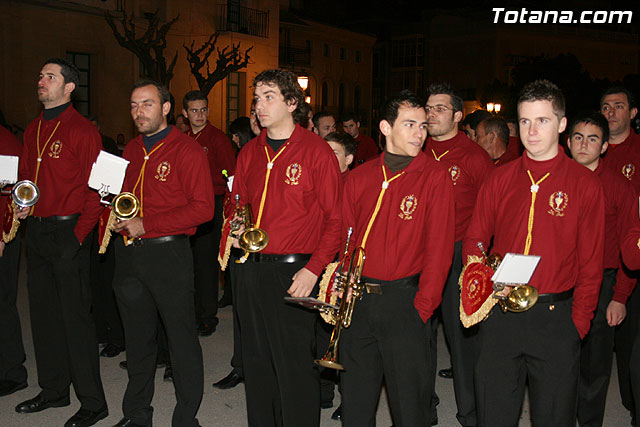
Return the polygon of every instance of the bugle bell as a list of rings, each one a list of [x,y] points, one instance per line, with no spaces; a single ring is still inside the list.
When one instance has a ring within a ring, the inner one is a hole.
[[[233,233],[238,239],[239,246],[246,252],[253,253],[262,251],[268,245],[269,239],[267,233],[263,229],[255,227],[252,217],[252,211],[250,203],[240,206],[240,196],[236,194],[235,198],[236,202],[236,208],[235,215],[241,219],[232,221],[230,225],[232,232],[237,232],[244,224],[244,230],[239,236],[235,233]]]
[[[529,310],[538,301],[538,290],[533,286],[526,284],[507,285],[500,283],[495,283],[493,297],[499,300],[499,304],[504,313],[508,311],[517,313]],[[481,251],[486,264],[495,272],[502,261],[502,257],[497,254],[486,255],[481,243],[477,243]],[[507,286],[511,288],[505,296],[504,291]]]
[[[14,203],[21,208],[30,207],[36,204],[39,198],[39,189],[35,183],[29,180],[23,180],[16,183],[13,187],[11,192]]]
[[[129,220],[137,216],[140,207],[140,203],[137,197],[133,193],[127,192],[122,192],[115,196],[112,201],[111,204],[114,214],[118,220]]]
[[[499,299],[499,304],[504,312],[508,311],[517,313],[527,311],[537,302],[539,294],[537,288],[527,284],[517,285],[510,290],[506,296],[501,294],[505,287],[503,284],[496,286],[496,292],[493,296]]]

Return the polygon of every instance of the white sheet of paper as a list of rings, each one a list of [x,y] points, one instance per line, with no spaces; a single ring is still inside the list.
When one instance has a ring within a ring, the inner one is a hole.
[[[88,184],[92,189],[101,190],[103,187],[108,186],[107,191],[112,194],[120,194],[126,171],[129,161],[122,158],[103,151],[101,151],[98,156],[96,162],[93,164]]]
[[[540,256],[532,255],[526,255],[510,253],[506,253],[499,267],[492,277],[492,281],[496,283],[515,284],[528,284],[541,258]]]
[[[15,156],[0,155],[0,182],[7,184],[13,184],[17,182],[18,175],[18,171],[19,157]]]

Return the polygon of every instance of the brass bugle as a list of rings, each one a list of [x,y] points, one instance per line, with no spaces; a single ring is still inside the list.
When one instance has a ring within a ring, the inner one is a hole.
[[[537,302],[539,293],[536,288],[528,284],[508,285],[513,287],[506,296],[502,294],[507,285],[495,283],[494,286],[494,292],[493,297],[499,300],[499,304],[504,313],[508,311],[517,313],[527,311]],[[482,253],[484,259],[484,263],[490,267],[495,273],[502,261],[502,257],[496,253],[487,256],[481,241],[477,244]]]
[[[505,296],[499,296],[499,304],[504,312],[508,311],[517,313],[527,311],[535,305],[538,299],[539,293],[536,287],[526,284],[517,285]]]
[[[113,209],[114,214],[118,220],[129,220],[137,216],[140,207],[140,203],[137,197],[133,193],[127,192],[122,192],[115,196],[112,201],[111,205]]]
[[[235,195],[236,205],[236,216],[241,218],[239,221],[231,223],[231,230],[236,231],[240,229],[243,224],[244,226],[244,231],[237,237],[239,246],[246,252],[253,253],[262,251],[268,245],[269,239],[267,233],[263,229],[255,227],[252,217],[252,211],[250,202],[241,207],[239,202],[240,198],[239,195]]]
[[[349,268],[343,283],[343,294],[338,311],[336,316],[335,325],[331,335],[329,346],[327,350],[321,359],[315,360],[316,364],[323,367],[339,370],[344,370],[344,367],[338,361],[338,347],[342,329],[350,327],[356,301],[362,298],[363,292],[363,285],[361,281],[361,277],[365,258],[365,250],[361,247],[357,247],[351,254],[350,259]]]
[[[36,204],[39,199],[39,189],[35,183],[29,180],[23,180],[16,183],[13,187],[11,192],[14,203],[21,208],[30,207]]]

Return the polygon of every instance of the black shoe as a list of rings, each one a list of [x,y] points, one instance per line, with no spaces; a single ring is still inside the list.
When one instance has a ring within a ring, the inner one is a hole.
[[[39,412],[46,409],[54,407],[64,407],[70,405],[70,401],[68,396],[60,398],[56,400],[50,400],[43,398],[39,393],[35,398],[25,401],[21,403],[16,406],[15,411],[19,413],[32,413]]]
[[[0,397],[3,396],[9,395],[20,390],[25,389],[28,385],[26,381],[22,382],[18,382],[10,380],[0,380]]]
[[[165,369],[165,371],[163,377],[163,381],[168,382],[173,382],[172,366],[169,364],[168,364]]]
[[[240,374],[239,376],[235,371],[231,371],[231,373],[221,380],[213,384],[213,387],[223,390],[232,388],[243,382],[243,378]]]
[[[222,298],[219,300],[217,304],[218,308],[223,308],[227,306],[232,305],[232,299],[228,297],[227,298],[227,294],[224,294]]]
[[[134,423],[131,419],[124,417],[117,423],[117,424],[112,427],[146,427],[146,426]]]
[[[120,353],[124,351],[124,347],[120,345],[111,343],[109,343],[104,347],[100,353],[100,356],[103,357],[111,358],[116,356],[120,354]]]
[[[436,417],[432,419],[431,423],[431,427],[432,426],[438,425],[438,418],[436,415]]]
[[[211,335],[215,332],[216,328],[216,324],[212,324],[208,322],[201,322],[198,326],[197,331],[199,336],[204,337],[210,336]]]
[[[333,413],[331,417],[332,420],[341,421],[342,417],[342,413],[341,404]]]
[[[88,427],[93,425],[100,421],[108,416],[108,410],[106,405],[100,410],[96,411],[92,411],[85,409],[79,409],[64,425],[64,427]]]
[[[453,377],[453,372],[452,368],[446,368],[448,369],[443,369],[439,371],[438,372],[438,376],[439,376],[446,379],[452,379]]]
[[[127,370],[128,365],[127,360],[124,360],[119,363],[120,368]],[[162,368],[166,366],[166,362],[158,361],[157,360],[156,367],[158,368]]]

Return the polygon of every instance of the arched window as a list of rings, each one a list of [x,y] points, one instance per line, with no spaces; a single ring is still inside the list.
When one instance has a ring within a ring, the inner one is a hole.
[[[322,86],[321,103],[321,110],[325,110],[328,104],[328,86],[326,82],[323,82]]]

